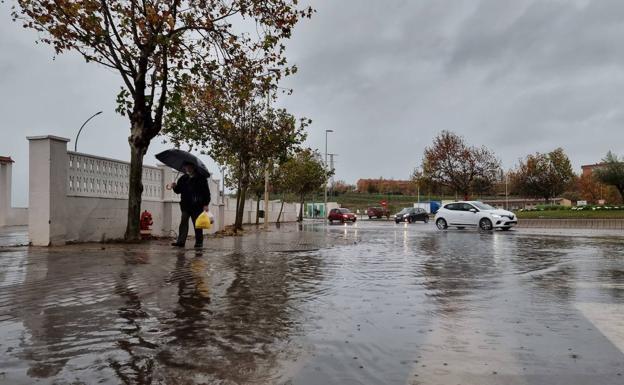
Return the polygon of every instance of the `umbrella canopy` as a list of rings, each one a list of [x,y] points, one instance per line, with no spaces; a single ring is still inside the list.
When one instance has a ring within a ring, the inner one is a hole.
[[[211,175],[207,168],[200,159],[188,152],[177,149],[169,149],[171,150],[166,150],[154,156],[162,163],[178,171],[183,172],[183,166],[186,162],[194,165],[197,173],[207,178]]]

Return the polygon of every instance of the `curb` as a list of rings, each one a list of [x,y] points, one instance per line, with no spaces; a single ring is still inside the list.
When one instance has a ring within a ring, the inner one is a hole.
[[[624,219],[519,219],[517,227],[524,228],[565,228],[588,229],[611,230],[624,230]]]

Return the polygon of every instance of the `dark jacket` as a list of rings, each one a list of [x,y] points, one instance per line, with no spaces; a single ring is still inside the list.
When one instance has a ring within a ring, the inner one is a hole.
[[[202,211],[204,206],[208,205],[211,199],[210,192],[208,185],[207,178],[200,175],[196,175],[191,177],[185,173],[177,182],[173,191],[178,194],[181,194],[181,199],[180,204],[182,211],[190,213],[198,213]]]

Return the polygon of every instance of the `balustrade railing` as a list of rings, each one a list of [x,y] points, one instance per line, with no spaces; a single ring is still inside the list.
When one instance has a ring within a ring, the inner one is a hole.
[[[74,152],[68,152],[69,159],[68,172],[68,195],[101,198],[110,198],[127,199],[129,188],[129,175],[130,165],[126,162]],[[163,196],[163,170],[157,167],[143,166],[143,190],[142,199],[147,200],[161,200]]]

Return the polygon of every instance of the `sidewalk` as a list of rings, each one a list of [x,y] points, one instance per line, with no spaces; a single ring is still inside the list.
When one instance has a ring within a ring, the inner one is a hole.
[[[28,226],[0,226],[0,248],[3,247],[26,246],[29,243],[28,238]]]

